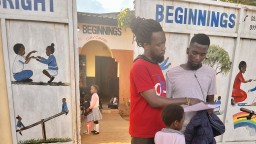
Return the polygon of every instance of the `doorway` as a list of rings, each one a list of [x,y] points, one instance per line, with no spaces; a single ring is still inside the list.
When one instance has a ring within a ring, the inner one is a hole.
[[[117,77],[118,73],[117,71],[118,67],[117,63],[114,58],[109,57],[97,56],[95,57],[96,63],[95,61],[96,66],[95,82],[100,88],[100,90],[99,94],[102,99],[103,102],[109,102],[109,100],[113,97],[118,97],[119,93],[119,78]]]
[[[112,53],[108,46],[102,42],[93,40],[85,44],[79,51],[80,51],[79,55],[80,75],[80,96],[81,103],[87,96],[87,99],[90,99],[90,86],[94,84],[98,85],[100,90],[98,94],[102,103],[107,104],[111,98],[111,97],[116,96],[114,97],[119,97],[119,87],[118,68],[118,64],[114,58],[112,58]]]

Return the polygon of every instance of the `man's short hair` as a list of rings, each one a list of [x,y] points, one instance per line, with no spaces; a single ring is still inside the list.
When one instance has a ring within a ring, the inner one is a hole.
[[[162,119],[166,126],[169,126],[177,120],[177,121],[181,121],[183,117],[184,113],[184,109],[179,105],[174,104],[170,104],[168,105],[163,109],[162,114]]]
[[[209,36],[208,36],[204,34],[200,34],[202,33],[194,35],[190,42],[190,45],[194,43],[199,43],[197,44],[205,45],[209,46],[210,45],[210,41]]]

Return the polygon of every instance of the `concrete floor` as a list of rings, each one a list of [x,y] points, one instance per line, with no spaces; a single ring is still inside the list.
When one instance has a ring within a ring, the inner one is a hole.
[[[131,139],[128,131],[129,127],[129,121],[128,121],[124,119],[118,114],[118,110],[109,110],[107,109],[102,111],[103,117],[103,118],[100,122],[100,134],[96,135],[90,134],[89,135],[85,134],[81,134],[81,136],[82,144],[130,144],[130,139]],[[81,132],[85,131],[86,129],[86,123],[84,122],[80,125],[82,125]]]

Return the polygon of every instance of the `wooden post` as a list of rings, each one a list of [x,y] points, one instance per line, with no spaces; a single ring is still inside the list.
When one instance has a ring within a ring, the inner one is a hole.
[[[43,139],[46,140],[46,132],[45,127],[45,123],[44,121],[43,123],[44,119],[42,119],[42,124],[41,122],[42,127],[42,131]]]

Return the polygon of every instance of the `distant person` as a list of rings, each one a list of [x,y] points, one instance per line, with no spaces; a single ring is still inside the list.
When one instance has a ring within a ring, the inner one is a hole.
[[[32,82],[33,80],[31,78],[33,74],[34,73],[30,70],[24,70],[24,65],[29,63],[31,59],[36,57],[30,55],[38,51],[32,51],[27,54],[25,58],[24,54],[25,56],[25,48],[23,44],[19,43],[18,43],[14,45],[13,49],[16,54],[17,54],[14,61],[13,66],[13,76],[16,81],[25,82]]]
[[[113,109],[118,109],[118,101],[117,97],[112,97],[108,105],[108,108]]]
[[[98,134],[100,133],[99,128],[99,120],[103,119],[102,118],[102,115],[99,109],[99,97],[97,93],[99,91],[99,87],[96,85],[92,85],[90,90],[92,95],[90,103],[90,107],[86,110],[89,111],[91,108],[92,112],[87,116],[87,122],[92,121],[93,121],[94,125],[94,128],[92,132],[94,134]]]
[[[58,68],[55,56],[52,54],[55,52],[54,43],[50,44],[52,45],[46,47],[46,54],[48,57],[48,59],[42,58],[44,57],[37,56],[37,60],[42,63],[45,64],[49,65],[48,66],[48,69],[43,70],[43,74],[45,74],[48,78],[49,76],[50,81],[49,79],[48,83],[51,83],[54,79],[57,74],[58,76]]]
[[[161,114],[162,108],[170,104],[187,104],[192,105],[201,102],[197,99],[190,98],[189,101],[185,98],[170,99],[166,98],[166,82],[159,64],[164,61],[164,57],[166,48],[165,45],[166,39],[165,34],[160,24],[156,21],[152,19],[146,19],[137,17],[131,21],[131,28],[136,38],[137,45],[144,48],[144,53],[136,58],[133,63],[132,67],[130,71],[130,94],[131,92],[130,101],[130,123],[129,132],[131,136],[131,144],[154,144],[154,137],[156,133],[165,127],[165,126],[161,119]]]
[[[162,119],[166,126],[166,128],[164,128],[160,131],[157,132],[155,136],[155,144],[185,144],[185,139],[184,135],[180,131],[182,128],[184,121],[184,110],[181,106],[172,104],[171,104],[167,106],[166,106],[163,111],[162,114]]]
[[[247,83],[252,81],[252,79],[246,80],[244,79],[243,74],[244,73],[246,72],[247,65],[245,61],[242,61],[240,62],[238,67],[240,71],[239,72],[236,76],[234,81],[232,95],[233,100],[231,100],[231,104],[234,105],[236,104],[234,103],[243,102],[247,97],[247,93],[240,88],[241,87],[241,83]]]

